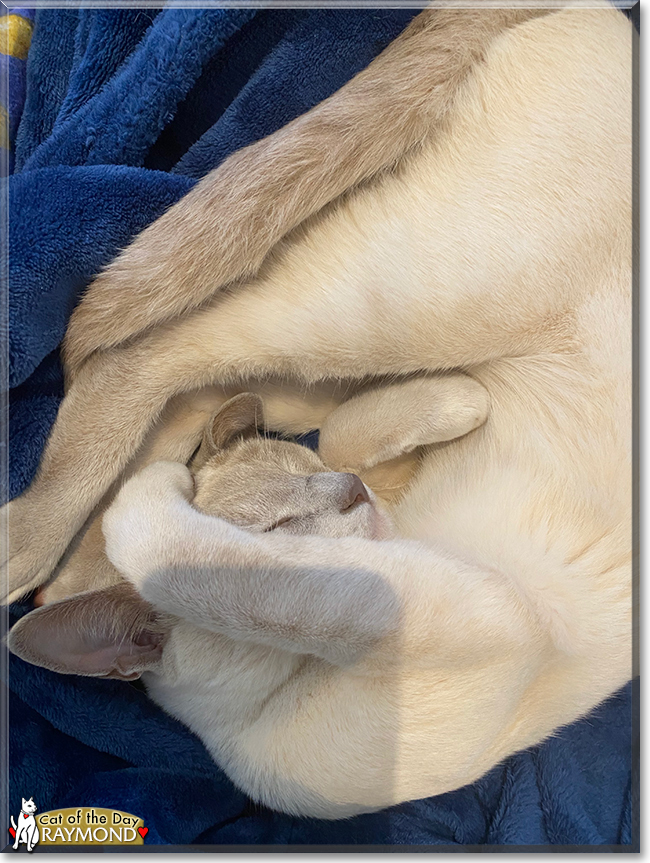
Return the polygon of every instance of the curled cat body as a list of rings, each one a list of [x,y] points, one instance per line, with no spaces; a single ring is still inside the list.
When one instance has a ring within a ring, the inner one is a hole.
[[[196,510],[192,478],[184,464],[155,463],[128,481],[103,519],[108,556],[120,573],[152,608],[181,620],[166,643],[178,645],[165,682],[148,683],[155,699],[170,685],[168,708],[215,742],[219,726],[205,706],[219,689],[231,733],[211,750],[236,782],[256,799],[283,811],[334,818],[452,790],[473,781],[507,756],[587,713],[632,676],[631,532],[632,28],[619,11],[609,8],[566,8],[490,28],[490,12],[428,11],[354,81],[304,117],[224,165],[146,231],[91,286],[71,324],[67,345],[69,387],[35,481],[9,508],[9,599],[44,584],[94,509],[139,456],[151,432],[174,401],[204,386],[249,388],[250,379],[292,381],[305,391],[331,380],[342,381],[346,397],[320,404],[321,458],[332,472],[359,474],[420,451],[416,468],[388,508],[394,536],[292,534],[285,526],[257,531]],[[287,198],[248,220],[234,207],[234,233],[223,239],[210,207],[237,200],[240,176],[248,190],[270,160],[288,153],[296,172],[278,175]],[[458,436],[436,426],[436,400],[463,378],[489,394],[489,419]],[[438,68],[428,79],[427,51],[449,24],[466,21],[446,57],[472,60],[450,89],[441,88]],[[364,166],[352,180],[341,151],[356,144],[355,129],[320,123],[350,106],[392,145],[354,151],[351,163]],[[309,161],[294,158],[302,145],[346,184],[325,207]],[[282,652],[283,672],[250,665],[251,645]],[[237,693],[265,691],[258,715],[237,716]],[[212,650],[216,644],[242,664],[234,677],[222,673]],[[182,634],[199,628],[206,645],[183,660]],[[161,640],[152,633],[133,649],[157,661]],[[183,255],[195,250],[202,267],[188,286]],[[237,271],[219,243],[252,252]],[[111,299],[128,295],[138,307],[113,315]],[[294,404],[296,415],[314,418],[308,396]],[[377,81],[395,88],[384,110]],[[469,56],[459,50],[478,21]],[[250,245],[261,227],[270,249]],[[298,213],[296,199],[314,204]]]
[[[22,618],[9,634],[9,649],[29,662],[60,672],[131,679],[142,676],[151,698],[192,729],[238,785],[266,805],[301,814],[342,817],[359,811],[355,800],[326,801],[296,779],[276,773],[274,762],[285,762],[295,741],[290,728],[304,726],[304,745],[313,733],[322,738],[322,723],[340,722],[340,705],[354,690],[367,711],[383,713],[391,723],[395,718],[385,708],[395,698],[393,674],[378,675],[371,658],[375,642],[398,611],[394,598],[369,572],[367,590],[373,594],[363,633],[363,611],[355,601],[348,609],[338,608],[334,626],[315,595],[321,574],[340,584],[339,602],[345,601],[346,573],[325,567],[308,586],[301,571],[280,573],[278,597],[268,590],[273,571],[266,571],[256,591],[249,574],[234,564],[228,586],[225,564],[217,597],[212,597],[203,566],[167,572],[165,578],[179,578],[185,604],[193,607],[189,620],[173,597],[146,602],[120,577],[122,541],[109,541],[108,556],[116,566],[107,578],[108,559],[101,561],[104,551],[91,543],[108,585],[54,602],[50,593],[45,606]],[[356,474],[330,471],[314,451],[294,443],[260,437],[256,433],[263,416],[262,398],[246,392],[227,400],[208,423],[188,473],[180,463],[154,462],[121,490],[105,518],[109,537],[112,525],[136,533],[141,550],[147,544],[133,511],[144,512],[170,479],[180,483],[193,508],[209,516],[219,517],[254,535],[357,537],[379,542],[394,538],[394,528],[387,507]],[[481,425],[488,415],[484,388],[458,374],[431,381],[437,396],[434,422],[428,436],[463,436]],[[295,581],[294,590],[307,592],[310,609],[293,607],[287,576]],[[410,448],[409,438],[399,439],[392,428],[392,453],[396,459]],[[411,383],[412,408],[421,410],[422,382]],[[249,748],[252,741],[265,752],[262,760]],[[406,406],[407,385],[399,388],[402,408]],[[277,734],[283,742],[279,750],[268,742]],[[390,393],[371,394],[375,405]],[[443,410],[443,399],[453,391],[455,397]],[[295,755],[303,762],[306,750],[299,746]],[[307,717],[297,707],[303,702],[310,707]],[[377,615],[378,603],[385,606],[383,619]],[[320,719],[309,731],[313,713]],[[310,765],[320,773],[327,765]],[[366,453],[372,435],[365,435]],[[181,541],[192,546],[191,535]]]

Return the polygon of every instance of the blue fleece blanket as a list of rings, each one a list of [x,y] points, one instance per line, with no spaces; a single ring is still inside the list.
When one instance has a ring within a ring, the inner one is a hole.
[[[194,182],[236,149],[269,134],[335,91],[399,34],[416,12],[405,10],[43,10],[37,11],[27,70],[25,106],[15,142],[15,174],[9,179],[11,213],[10,250],[10,474],[5,496],[17,496],[31,480],[62,396],[62,381],[57,349],[71,310],[90,278],[131,238],[189,190]],[[585,719],[564,730],[542,746],[512,758],[472,786],[440,797],[401,805],[389,811],[334,823],[283,816],[250,803],[223,775],[194,736],[148,701],[138,684],[60,676],[10,658],[10,811],[19,812],[21,796],[33,796],[40,811],[70,806],[106,806],[136,813],[149,828],[146,844],[357,845],[451,846],[468,845],[628,845],[631,841],[631,690],[629,686]],[[14,616],[27,612],[29,602],[13,609]]]

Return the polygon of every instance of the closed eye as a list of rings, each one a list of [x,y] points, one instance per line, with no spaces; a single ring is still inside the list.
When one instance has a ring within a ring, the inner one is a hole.
[[[280,519],[269,526],[262,532],[269,532],[274,530],[279,527],[292,521],[294,517],[292,516],[288,516]]]

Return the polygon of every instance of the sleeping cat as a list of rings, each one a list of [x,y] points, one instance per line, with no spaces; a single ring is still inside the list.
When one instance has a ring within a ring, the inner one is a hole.
[[[183,394],[208,386],[248,390],[272,377],[295,392],[293,423],[314,415],[309,389],[336,380],[344,397],[318,406],[324,463],[345,473],[373,461],[365,450],[371,405],[377,409],[371,427],[390,432],[371,447],[390,459],[392,429],[412,431],[410,445],[431,444],[389,511],[396,537],[294,535],[284,528],[254,533],[191,507],[192,478],[183,464],[158,463],[131,478],[103,519],[109,558],[147,602],[198,627],[238,640],[262,629],[279,649],[311,658],[299,685],[271,689],[258,718],[238,725],[237,746],[227,746],[218,759],[250,794],[284,810],[333,817],[452,790],[473,781],[506,757],[583,715],[631,678],[631,532],[632,27],[620,12],[611,8],[565,8],[539,17],[496,21],[489,10],[429,10],[356,79],[312,112],[225,163],[147,230],[91,286],[69,331],[67,391],[34,484],[3,511],[9,518],[9,600],[44,584],[90,515],[133,465],[158,421],[161,443],[185,423],[167,424],[166,413]],[[410,374],[428,380],[458,369],[490,393],[490,420],[463,438],[431,441],[419,418],[435,416],[433,397],[420,414],[406,396]],[[205,698],[218,687],[226,705],[262,683],[245,660],[231,688],[219,677],[204,684]],[[206,646],[181,673],[217,674]],[[206,718],[199,698],[195,716],[179,676],[178,694],[193,728]],[[143,656],[158,654],[158,632],[137,645]]]
[[[162,707],[191,727],[238,786],[262,803],[294,813],[341,817],[357,812],[361,803],[353,799],[332,803],[288,776],[279,776],[274,764],[286,761],[286,753],[303,748],[301,724],[309,725],[311,713],[337,715],[340,702],[353,686],[357,712],[378,711],[394,697],[394,674],[390,667],[382,673],[375,647],[386,631],[397,626],[398,609],[390,590],[370,577],[367,588],[373,595],[362,636],[358,627],[364,615],[354,602],[338,610],[334,627],[320,603],[310,612],[318,587],[299,571],[292,573],[291,606],[248,583],[247,571],[231,571],[231,585],[220,584],[218,610],[212,607],[209,588],[191,582],[205,574],[190,568],[160,573],[157,596],[147,603],[124,581],[48,605],[25,616],[11,629],[7,646],[23,659],[59,672],[133,679],[143,674],[149,693]],[[156,479],[161,470],[180,479],[195,508],[211,516],[218,516],[251,533],[292,536],[359,537],[379,543],[395,536],[391,518],[372,492],[355,474],[329,471],[314,452],[298,444],[255,436],[263,411],[261,397],[246,392],[227,401],[207,426],[200,447],[191,464],[193,481],[180,464],[155,462],[137,477],[141,494],[143,479],[154,498],[160,493]],[[483,389],[467,380],[469,397],[459,401],[453,416],[454,430],[463,436],[486,420]],[[265,745],[263,759],[252,764],[246,738],[252,733],[261,739],[280,738],[281,746]],[[111,524],[122,509],[133,506],[128,482],[106,517]],[[334,769],[330,758],[312,747],[312,769],[321,776]],[[345,601],[347,575],[333,568],[328,579],[341,582],[341,599]],[[242,601],[242,587],[259,594],[255,608]],[[173,581],[181,580],[184,600],[176,602]],[[299,701],[312,702],[308,716],[300,717]],[[399,444],[393,433],[393,453],[411,446],[406,439]],[[119,569],[122,555],[111,546],[109,554]],[[387,769],[394,754],[390,748],[383,755]],[[386,605],[383,617],[376,616],[377,601]],[[286,589],[287,574],[278,572],[278,583]],[[139,533],[138,518],[129,519],[130,529]],[[346,744],[331,738],[330,744],[337,748]],[[318,719],[311,733],[320,734]],[[440,410],[435,434],[440,434]]]
[[[357,388],[353,399],[338,384],[326,383],[307,391],[266,381],[247,397],[259,399],[258,418],[267,429],[298,435],[320,425],[319,457],[332,470],[358,473],[383,504],[393,506],[402,498],[417,472],[425,447],[457,439],[483,424],[489,411],[489,397],[485,388],[461,372],[420,376]],[[221,424],[225,429],[223,411],[234,410],[238,402],[237,387],[208,387],[172,400],[124,476],[131,476],[155,461],[174,461],[187,463],[203,439],[197,455],[191,459],[194,472],[209,448],[205,438],[205,428],[211,426],[215,412],[221,417]],[[35,595],[36,606],[121,582],[122,578],[105,555],[102,518],[117,492],[114,487],[104,498],[85,527],[75,539],[47,583]],[[213,499],[211,513],[228,517],[228,506],[216,511]],[[364,417],[363,434],[359,434],[357,423],[360,410]],[[256,485],[261,485],[261,477],[255,476]]]

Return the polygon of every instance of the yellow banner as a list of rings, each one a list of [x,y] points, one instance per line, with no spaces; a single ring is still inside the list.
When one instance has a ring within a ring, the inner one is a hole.
[[[94,807],[60,809],[42,813],[36,816],[40,837],[39,846],[52,845],[123,845],[136,846],[144,844],[144,837],[148,831],[141,818],[121,811]]]

